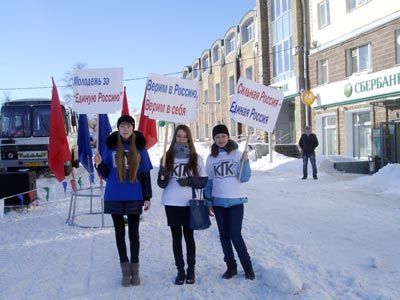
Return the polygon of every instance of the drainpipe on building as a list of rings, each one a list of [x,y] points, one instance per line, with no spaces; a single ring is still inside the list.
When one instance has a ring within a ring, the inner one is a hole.
[[[303,63],[303,68],[304,86],[304,90],[307,91],[308,89],[308,71],[307,56],[308,52],[307,43],[307,33],[306,22],[305,1],[301,0],[302,20],[302,35]],[[310,124],[309,123],[309,106],[305,104],[304,103],[305,109],[305,121],[306,125],[312,125]]]

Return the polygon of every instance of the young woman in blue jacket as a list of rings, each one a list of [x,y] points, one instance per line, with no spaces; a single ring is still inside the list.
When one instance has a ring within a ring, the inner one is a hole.
[[[134,119],[128,115],[122,115],[117,122],[118,132],[111,133],[107,140],[107,146],[103,154],[97,153],[95,156],[95,161],[99,175],[106,179],[106,183],[104,198],[104,213],[111,214],[114,226],[116,241],[122,274],[122,286],[136,285],[140,285],[139,268],[139,222],[143,206],[145,211],[150,208],[150,200],[152,196],[150,173],[152,166],[148,153],[145,147],[146,142],[144,137],[140,132],[134,131],[135,123]],[[125,224],[124,215],[127,215],[130,246],[130,262],[127,254],[127,250],[125,242]]]
[[[211,215],[215,215],[218,227],[222,249],[224,254],[224,260],[227,266],[227,270],[221,277],[225,279],[230,279],[237,274],[237,265],[233,250],[234,247],[244,270],[246,279],[254,280],[255,276],[252,265],[251,259],[241,232],[244,212],[244,204],[248,201],[242,183],[246,182],[250,179],[251,172],[246,150],[243,154],[238,150],[238,146],[234,141],[229,138],[229,131],[225,125],[219,124],[214,127],[212,134],[214,142],[211,148],[211,153],[208,157],[206,163],[206,169],[208,177],[208,181],[204,191],[204,196],[209,202],[209,210]],[[242,161],[244,162],[242,173],[240,179],[239,177]]]
[[[165,206],[168,225],[171,231],[174,257],[178,273],[175,280],[175,284],[181,285],[186,281],[187,284],[195,284],[195,259],[196,251],[193,230],[189,228],[190,212],[189,200],[192,199],[193,189],[200,189],[204,187],[207,182],[207,178],[202,157],[197,154],[189,127],[185,125],[180,125],[176,127],[170,147],[166,153],[165,167],[160,167],[157,184],[163,189],[161,204]],[[185,275],[182,245],[182,233],[186,243],[187,271]]]

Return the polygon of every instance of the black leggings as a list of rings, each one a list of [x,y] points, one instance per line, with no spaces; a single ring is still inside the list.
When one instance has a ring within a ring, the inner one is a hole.
[[[140,246],[139,237],[139,226],[140,214],[135,214],[133,215],[127,215],[128,219],[128,231],[130,243],[131,263],[139,263],[139,250]],[[112,214],[112,217],[114,225],[116,241],[117,246],[120,260],[121,263],[129,261],[127,254],[127,251],[125,241],[125,226],[124,215]]]
[[[182,231],[185,240],[186,246],[187,263],[190,267],[195,265],[195,254],[196,250],[194,237],[193,230],[188,227],[190,226],[170,226],[172,236],[173,246],[173,250],[175,261],[177,267],[182,267],[184,266],[182,246]]]

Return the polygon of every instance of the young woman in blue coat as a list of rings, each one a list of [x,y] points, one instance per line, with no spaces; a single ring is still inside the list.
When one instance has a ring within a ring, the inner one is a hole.
[[[140,285],[139,268],[139,221],[144,206],[144,210],[150,209],[150,200],[152,196],[150,173],[152,166],[148,153],[145,147],[146,143],[144,136],[140,132],[134,131],[135,123],[134,119],[128,115],[124,115],[119,118],[117,123],[118,131],[111,133],[107,140],[107,146],[103,154],[97,153],[95,157],[95,161],[99,175],[106,179],[106,184],[104,196],[104,212],[112,215],[114,226],[116,241],[122,274],[122,286],[136,285]],[[124,215],[127,215],[130,246],[130,262],[128,256],[125,241],[125,224]]]

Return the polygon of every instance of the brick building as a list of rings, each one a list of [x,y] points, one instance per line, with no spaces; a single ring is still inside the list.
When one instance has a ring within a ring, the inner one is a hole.
[[[188,66],[183,69],[183,77],[188,79],[199,80],[199,109],[196,123],[190,126],[197,140],[210,140],[212,127],[220,123],[226,124],[230,130],[232,137],[239,139],[248,135],[248,130],[247,126],[237,123],[229,118],[229,110],[235,90],[236,83],[240,76],[282,90],[285,96],[284,103],[278,118],[274,134],[276,148],[280,147],[282,151],[295,155],[297,149],[296,142],[300,136],[302,128],[305,124],[305,109],[300,100],[300,91],[305,85],[303,66],[304,59],[303,52],[299,50],[299,55],[293,52],[293,48],[300,49],[303,42],[302,31],[298,28],[302,22],[302,10],[298,1],[292,0],[257,0],[255,9],[246,13],[238,24],[228,29],[223,37],[218,39]],[[251,141],[269,141],[268,133],[251,128]],[[283,146],[288,146],[289,150],[285,150]]]
[[[256,8],[245,14],[238,24],[231,27],[183,71],[184,78],[200,81],[199,109],[196,123],[191,126],[197,140],[210,140],[212,127],[220,123],[226,124],[234,138],[239,139],[248,135],[246,126],[238,124],[229,118],[229,111],[238,78],[242,76],[265,85],[275,87],[284,93],[284,102],[273,133],[275,151],[294,156],[298,153],[297,142],[306,124],[312,124],[320,142],[316,154],[331,155],[340,155],[363,159],[371,155],[382,157],[383,162],[400,162],[400,2],[389,0],[342,0],[338,1],[322,0],[256,0]],[[302,103],[301,94],[303,90],[312,90],[317,99],[311,107]],[[251,140],[269,142],[268,133],[251,129]]]
[[[320,142],[317,154],[332,155],[341,155],[363,159],[371,155],[382,157],[383,163],[400,161],[400,1],[346,0],[341,1],[317,0],[310,0],[309,19],[310,41],[316,48],[311,49],[308,57],[309,67],[310,86],[316,98],[313,108],[313,125]]]

